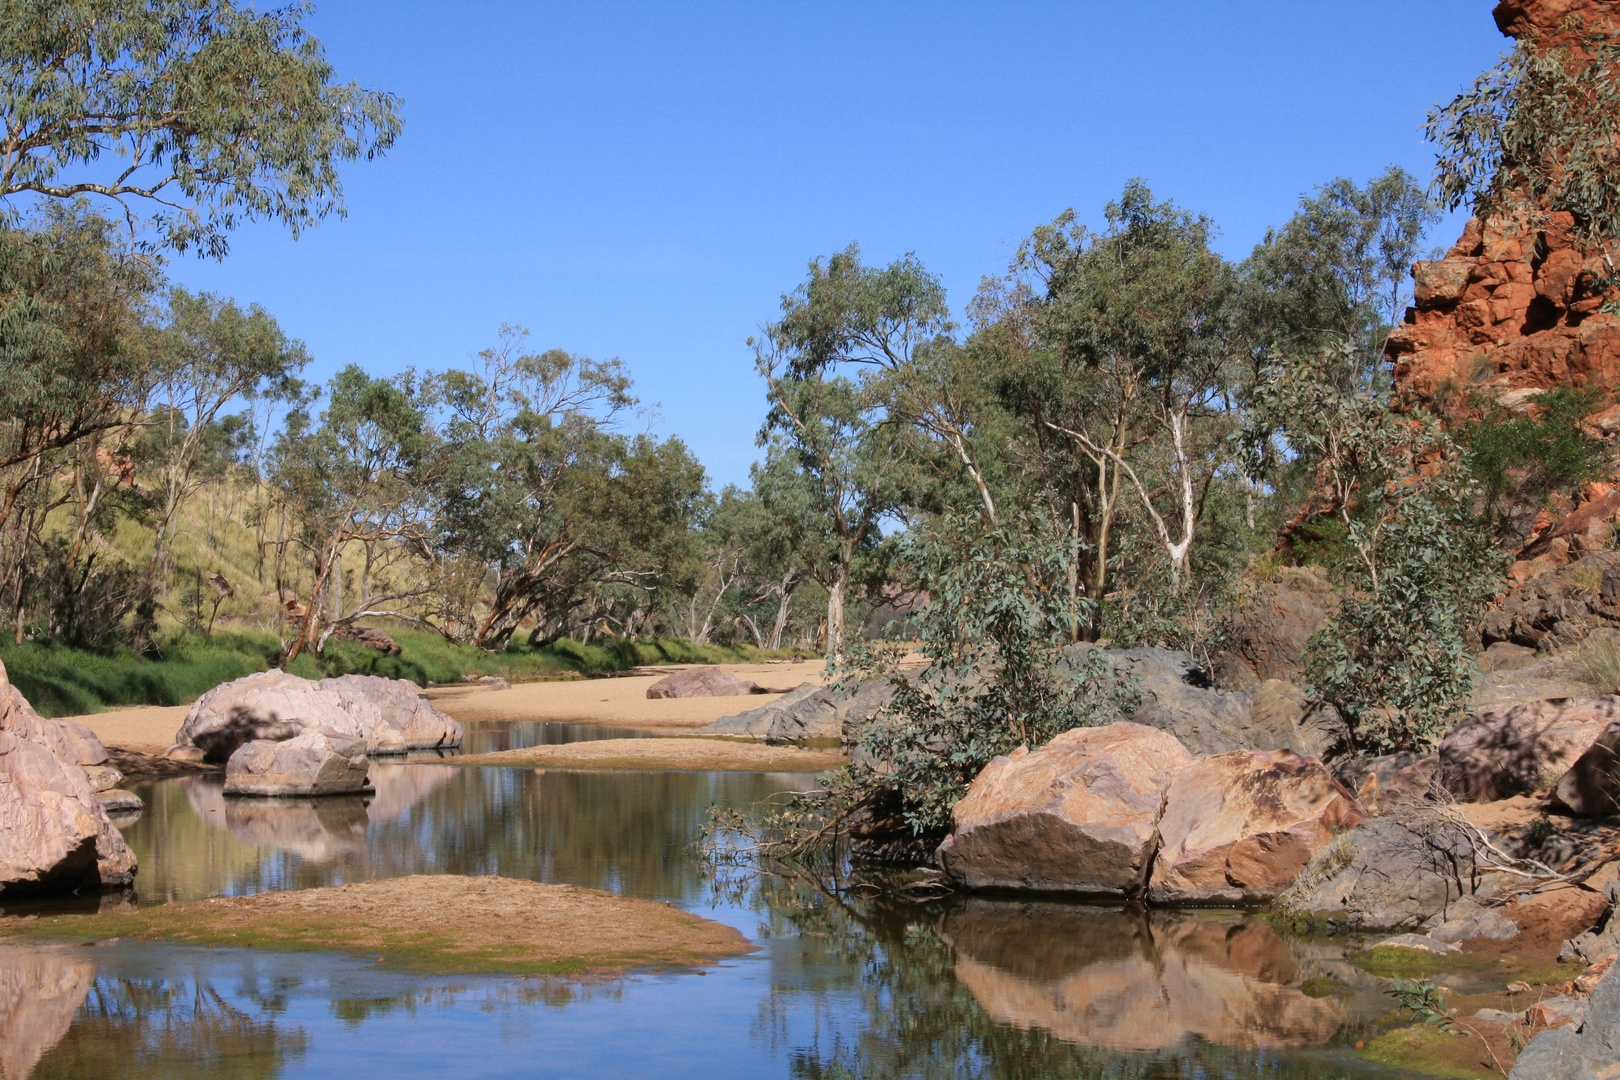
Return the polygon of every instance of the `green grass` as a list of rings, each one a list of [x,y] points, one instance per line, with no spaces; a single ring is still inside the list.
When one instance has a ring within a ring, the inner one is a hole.
[[[279,651],[278,639],[270,632],[218,631],[211,638],[198,633],[182,633],[164,641],[156,658],[123,651],[105,654],[40,643],[0,646],[0,657],[12,682],[44,717],[73,716],[125,705],[184,705],[214,686],[275,665]],[[587,645],[566,638],[542,649],[516,643],[505,653],[488,653],[421,630],[391,627],[388,631],[401,646],[401,655],[389,656],[350,642],[330,642],[323,658],[306,653],[289,666],[292,673],[311,678],[357,673],[446,684],[496,675],[514,681],[619,672],[639,666],[672,663],[738,663],[800,656],[796,650],[731,649],[672,639],[632,642],[617,638]]]

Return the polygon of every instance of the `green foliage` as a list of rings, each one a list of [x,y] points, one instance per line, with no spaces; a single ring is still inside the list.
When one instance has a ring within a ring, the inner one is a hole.
[[[1548,47],[1525,39],[1467,90],[1429,115],[1425,134],[1438,147],[1435,188],[1449,210],[1469,203],[1480,217],[1516,212],[1527,203],[1545,219],[1550,212],[1569,212],[1578,238],[1600,245],[1620,236],[1620,40],[1606,34],[1576,43]]]
[[[1375,540],[1367,543],[1338,614],[1309,640],[1304,658],[1307,675],[1319,693],[1343,711],[1360,747],[1379,751],[1427,749],[1467,706],[1474,671],[1469,641],[1485,603],[1500,587],[1506,559],[1490,545],[1487,533],[1440,491],[1396,487],[1385,495]]]
[[[1483,415],[1462,425],[1456,436],[1467,448],[1465,463],[1480,485],[1488,506],[1495,507],[1504,497],[1538,499],[1554,491],[1567,490],[1599,475],[1607,461],[1606,445],[1582,431],[1580,422],[1599,407],[1599,395],[1585,388],[1567,386],[1551,389],[1535,397],[1533,412],[1517,417],[1490,402],[1479,402]]]
[[[335,82],[321,46],[302,26],[307,3],[260,12],[222,0],[5,0],[0,3],[0,122],[16,150],[0,158],[0,197],[28,194],[59,198],[95,195],[115,200],[132,216],[139,205],[153,207],[154,246],[224,256],[226,232],[242,221],[277,220],[296,236],[329,213],[344,213],[337,163],[386,152],[401,130],[396,97]]]
[[[1453,1021],[1446,1008],[1442,990],[1431,982],[1394,976],[1392,986],[1384,992],[1396,1000],[1399,1006],[1413,1017],[1428,1025],[1448,1030],[1453,1026]]]

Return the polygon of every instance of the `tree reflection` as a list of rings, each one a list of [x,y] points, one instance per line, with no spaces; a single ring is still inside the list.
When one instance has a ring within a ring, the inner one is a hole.
[[[72,1080],[106,1073],[108,1062],[119,1062],[120,1074],[153,1079],[206,1076],[214,1080],[267,1080],[303,1057],[307,1040],[302,1031],[282,1029],[274,1020],[253,1016],[234,1006],[206,982],[177,979],[97,978],[69,1033],[37,1064],[31,1080]]]

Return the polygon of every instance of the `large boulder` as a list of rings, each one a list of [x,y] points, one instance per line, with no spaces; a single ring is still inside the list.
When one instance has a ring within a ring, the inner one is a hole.
[[[952,811],[952,834],[938,849],[937,858],[944,871],[970,889],[1014,888],[1118,899],[1136,897],[1144,888],[1158,842],[1158,821],[1165,790],[1173,775],[1194,761],[1185,747],[1170,734],[1142,725],[1120,722],[1105,726],[1067,731],[1036,751],[1021,748],[988,764]]]
[[[74,750],[75,758],[80,765],[89,768],[106,764],[109,759],[109,754],[95,733],[88,728],[70,720],[57,720],[56,723]]]
[[[1158,829],[1163,842],[1149,883],[1149,898],[1159,903],[1245,905],[1270,901],[1286,889],[1315,854],[1334,839],[1335,834],[1358,824],[1366,816],[1354,797],[1320,762],[1285,750],[1259,752],[1236,751],[1203,759],[1180,770],[1169,784]]]
[[[725,672],[718,665],[683,670],[662,678],[648,687],[646,697],[650,699],[733,696],[745,695],[760,692],[760,688],[751,681],[740,679]]]
[[[57,722],[39,717],[0,669],[0,895],[45,891],[128,886],[136,873],[136,858],[104,810],[74,746]]]
[[[1223,624],[1225,647],[1214,660],[1214,675],[1221,685],[1237,691],[1270,679],[1290,681],[1301,673],[1300,660],[1307,641],[1338,609],[1338,598],[1331,582],[1317,572],[1307,567],[1291,567],[1280,570],[1274,579],[1256,584],[1246,603],[1232,613]]]
[[[1559,780],[1553,791],[1553,799],[1559,806],[1578,816],[1608,816],[1620,812],[1620,721],[1610,724]]]
[[[365,788],[369,765],[363,738],[329,728],[317,727],[286,740],[258,740],[244,744],[233,753],[227,763],[224,795],[287,796],[310,796],[355,793]]]
[[[1438,750],[1441,781],[1464,801],[1487,802],[1545,790],[1553,786],[1620,716],[1620,696],[1590,695],[1491,706],[1463,720],[1444,737]]]
[[[1509,1076],[1509,1080],[1614,1080],[1620,1076],[1620,975],[1613,966],[1592,991],[1579,1027],[1561,1027],[1542,1032],[1528,1043]]]
[[[1331,847],[1327,848],[1279,905],[1286,913],[1311,919],[1341,931],[1399,931],[1415,929],[1441,919],[1457,900],[1472,893],[1475,870],[1473,839],[1462,825],[1431,810],[1411,809],[1404,813],[1369,819],[1339,837]]]
[[[285,740],[322,726],[349,736],[366,739],[363,723],[351,714],[337,694],[307,679],[273,669],[214,687],[198,698],[189,711],[176,735],[175,744],[195,746],[203,750],[208,763],[224,764],[240,746],[248,742]]]
[[[338,694],[341,700],[358,708],[362,702],[369,702],[379,713],[382,721],[397,731],[407,749],[414,750],[459,747],[464,736],[460,724],[421,696],[420,688],[406,680],[351,674],[335,679],[323,680],[319,685]]]

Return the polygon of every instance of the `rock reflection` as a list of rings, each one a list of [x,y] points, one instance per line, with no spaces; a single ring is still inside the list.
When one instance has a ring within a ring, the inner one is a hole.
[[[374,823],[386,823],[403,817],[415,805],[435,791],[450,783],[457,774],[455,767],[435,767],[373,762],[369,776],[375,790],[367,808],[367,818]]]
[[[326,862],[350,852],[362,851],[366,845],[365,831],[369,823],[365,799],[358,796],[332,796],[320,798],[226,798],[217,784],[193,782],[187,792],[188,800],[202,819],[224,827],[242,843],[290,852],[307,861],[317,863]]]
[[[1128,1052],[1171,1049],[1194,1037],[1222,1046],[1241,1048],[1315,1047],[1330,1041],[1350,1017],[1338,999],[1310,997],[1296,988],[1307,976],[1289,943],[1263,922],[1240,917],[1182,916],[1066,906],[969,901],[946,915],[941,931],[956,951],[955,975],[990,1017],[1022,1028],[1044,1030],[1067,1042]]]
[[[95,980],[96,964],[79,949],[67,947],[21,947],[0,945],[0,1080],[24,1080],[31,1075],[38,1060],[62,1040]]]

